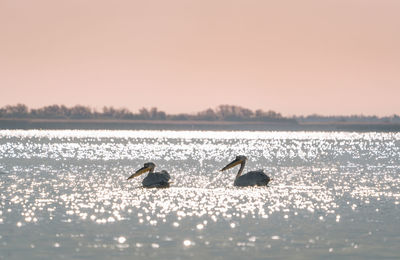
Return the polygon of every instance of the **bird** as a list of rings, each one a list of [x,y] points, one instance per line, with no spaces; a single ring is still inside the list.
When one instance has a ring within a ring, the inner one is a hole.
[[[144,164],[144,166],[131,175],[127,180],[131,179],[135,177],[139,176],[144,173],[149,171],[148,175],[143,179],[142,183],[143,187],[148,188],[165,188],[169,187],[170,183],[169,184],[170,177],[169,173],[167,171],[163,170],[160,172],[154,172],[155,166],[156,165],[152,162],[148,162]]]
[[[271,179],[270,177],[265,174],[262,170],[255,171],[251,171],[243,175],[241,175],[245,166],[246,160],[247,162],[247,157],[242,155],[239,155],[230,163],[220,170],[221,172],[231,168],[239,164],[241,164],[241,166],[237,174],[234,182],[234,186],[244,187],[249,186],[267,186]]]

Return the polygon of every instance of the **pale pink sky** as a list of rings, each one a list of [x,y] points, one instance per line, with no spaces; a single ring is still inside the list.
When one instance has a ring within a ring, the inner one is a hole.
[[[186,112],[191,113],[222,104],[240,105],[252,109],[272,109],[287,115],[312,114],[372,114],[383,115],[400,114],[400,0],[394,0],[223,0],[114,1],[94,0],[25,0],[0,0],[0,107],[9,104],[24,103],[31,107],[58,104],[72,105],[79,104],[100,108],[104,106],[125,107],[135,111],[142,107],[156,107],[169,113]]]

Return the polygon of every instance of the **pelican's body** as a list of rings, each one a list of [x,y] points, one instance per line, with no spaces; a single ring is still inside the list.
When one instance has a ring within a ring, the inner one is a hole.
[[[247,158],[244,156],[237,156],[235,160],[230,163],[221,170],[222,171],[229,169],[239,164],[241,164],[241,166],[237,174],[234,182],[234,186],[244,187],[247,186],[266,186],[269,182],[271,180],[270,177],[265,174],[262,170],[249,172],[243,175],[241,175],[244,169]]]
[[[270,179],[270,177],[266,175],[263,171],[252,171],[247,173],[236,178],[234,182],[234,186],[242,186],[240,187],[249,186],[265,186],[269,183]]]
[[[160,172],[154,172],[155,164],[151,162],[147,163],[145,163],[144,166],[129,177],[128,180],[132,178],[136,177],[148,171],[149,171],[149,174],[143,179],[142,183],[143,187],[148,188],[165,188],[169,187],[169,182],[170,176],[168,172],[164,170]]]

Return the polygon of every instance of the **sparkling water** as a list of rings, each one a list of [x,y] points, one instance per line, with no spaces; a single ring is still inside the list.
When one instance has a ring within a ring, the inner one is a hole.
[[[263,259],[267,258],[296,259],[371,259],[400,259],[400,133],[298,132],[146,131],[76,131],[0,130],[0,259],[189,259]],[[245,155],[248,159],[244,172],[262,169],[273,179],[268,187],[236,188],[233,183],[238,167],[224,172],[218,171],[234,159],[236,155]],[[171,174],[172,187],[165,189],[142,189],[141,184],[144,175],[127,182],[126,178],[149,161],[156,163],[156,171],[166,170]]]

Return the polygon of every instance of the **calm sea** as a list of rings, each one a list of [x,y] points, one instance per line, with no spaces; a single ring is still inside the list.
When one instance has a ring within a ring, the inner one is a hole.
[[[0,131],[0,259],[225,259],[400,259],[400,133],[298,132],[126,131],[7,131]],[[244,172],[261,168],[274,179],[268,187],[246,188],[232,187],[237,168],[224,172],[217,171],[234,159],[235,155],[245,155],[249,158]],[[173,183],[169,189],[144,189],[140,187],[143,176],[127,181],[127,177],[149,161],[155,162],[157,170],[165,169],[170,173]]]

